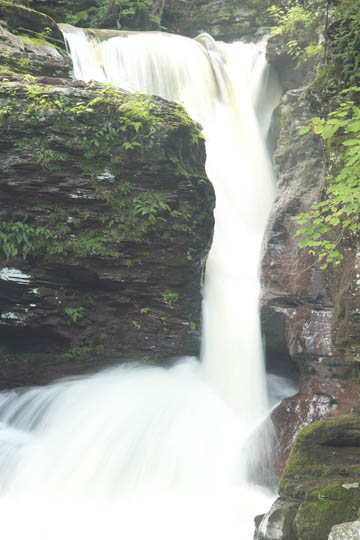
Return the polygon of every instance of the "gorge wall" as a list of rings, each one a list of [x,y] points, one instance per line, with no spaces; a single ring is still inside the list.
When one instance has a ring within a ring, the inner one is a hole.
[[[325,117],[340,104],[339,94],[346,86],[346,77],[336,63],[340,23],[338,18],[342,3],[323,11],[316,27],[306,33],[306,24],[285,25],[268,41],[267,56],[278,72],[284,91],[277,120],[277,142],[274,159],[278,180],[278,196],[271,214],[264,242],[264,256],[262,264],[263,291],[261,301],[261,313],[269,370],[299,381],[299,393],[284,400],[272,413],[275,440],[272,466],[278,475],[283,471],[279,487],[279,497],[268,514],[262,520],[256,537],[260,540],[326,540],[333,525],[346,521],[351,522],[358,517],[359,489],[357,465],[360,457],[358,436],[359,370],[359,275],[358,271],[359,241],[357,233],[338,233],[337,245],[344,259],[323,269],[323,262],[311,248],[300,249],[296,232],[299,226],[294,219],[299,213],[312,211],[312,205],[326,198],[327,175],[336,169],[336,157],[313,127],[305,134],[300,133],[314,116]],[[330,538],[348,538],[344,531],[357,525],[334,528]],[[308,46],[314,54],[301,55],[297,46],[305,53]],[[283,470],[291,448],[290,458]],[[340,417],[319,422],[330,417]]]
[[[341,245],[345,259],[339,264],[321,270],[322,263],[316,259],[310,249],[299,249],[296,233],[298,226],[293,218],[300,213],[309,211],[314,203],[320,201],[325,189],[325,177],[327,173],[327,159],[322,139],[313,132],[305,136],[300,133],[314,114],[308,95],[317,73],[319,63],[312,61],[294,69],[279,40],[271,38],[268,47],[268,58],[270,62],[281,65],[280,73],[285,91],[280,104],[279,119],[280,127],[274,159],[278,180],[278,196],[273,209],[264,243],[264,256],[262,265],[263,287],[261,312],[269,369],[299,380],[300,389],[299,394],[285,400],[273,413],[273,420],[276,427],[279,446],[276,457],[276,469],[281,472],[296,434],[301,427],[322,418],[356,412],[359,389],[359,319],[357,310],[359,303],[357,238],[345,238]],[[288,70],[283,69],[287,60]]]

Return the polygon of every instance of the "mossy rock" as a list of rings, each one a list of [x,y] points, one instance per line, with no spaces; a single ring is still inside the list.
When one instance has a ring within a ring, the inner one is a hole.
[[[38,38],[43,38],[53,43],[55,42],[58,46],[64,47],[62,35],[54,19],[45,14],[23,6],[0,0],[0,21],[3,21],[6,25],[9,31],[19,33],[25,33]]]
[[[214,193],[204,169],[205,155],[204,141],[198,127],[189,117],[182,106],[156,98],[122,91],[110,85],[17,75],[3,82],[0,92],[0,144],[4,175],[0,183],[0,218],[2,235],[0,241],[0,335],[4,350],[0,352],[1,384],[8,387],[48,382],[56,377],[78,373],[114,362],[133,360],[164,362],[177,355],[198,355],[201,299],[200,286],[204,263],[212,238]],[[9,271],[26,277],[24,282],[6,278]]]
[[[315,422],[299,432],[293,446],[279,485],[279,492],[282,497],[309,498],[314,497],[314,491],[341,484],[357,482],[360,477],[360,417],[342,417],[328,419],[324,421]]]
[[[300,431],[297,436],[282,476],[279,487],[280,496],[286,505],[290,502],[299,504],[293,524],[294,536],[285,536],[283,540],[326,540],[333,525],[347,521],[351,521],[356,519],[360,501],[360,418],[356,417],[341,417],[315,422]]]
[[[19,217],[14,221],[3,213],[7,225],[2,229],[9,234],[9,242],[19,226],[26,237],[12,252],[25,258],[29,255],[48,258],[67,255],[78,257],[99,256],[117,258],[123,251],[123,242],[131,242],[140,245],[150,245],[155,234],[167,242],[172,239],[185,241],[184,258],[187,250],[196,248],[201,239],[195,230],[204,230],[200,215],[191,219],[191,202],[172,194],[174,178],[179,178],[179,187],[195,188],[196,196],[206,195],[208,182],[198,159],[203,160],[205,155],[202,135],[180,105],[166,105],[163,100],[142,96],[136,96],[99,85],[78,90],[70,97],[66,89],[39,84],[32,80],[23,86],[7,82],[0,94],[2,109],[0,124],[6,132],[10,146],[4,168],[10,175],[15,174],[18,166],[25,161],[44,178],[44,198],[33,213],[37,222],[19,223]],[[75,170],[81,177],[81,183],[72,180],[73,215],[69,218],[69,203],[59,199],[55,209],[51,200],[58,189],[59,178],[66,179]],[[161,175],[158,164],[168,159],[170,177]],[[142,171],[141,190],[132,179],[140,167]],[[89,208],[85,209],[77,203],[80,198],[88,198]],[[0,248],[0,255],[8,259],[10,252]],[[23,250],[25,244],[32,247],[26,254]],[[22,130],[22,137],[18,138],[18,125]]]
[[[350,490],[355,492],[352,497],[345,496],[345,500],[327,500],[325,497],[324,500],[307,502],[303,503],[300,507],[295,517],[294,525],[296,536],[299,540],[327,540],[329,534],[333,525],[356,519],[360,500],[360,491],[358,487],[357,489]],[[350,493],[350,491],[343,488],[341,489]]]
[[[25,7],[12,4],[0,0],[0,80],[7,81],[19,73],[37,76],[62,77],[68,77],[71,67],[71,62],[66,52],[62,35],[54,20],[47,16]]]
[[[267,514],[262,520],[259,526],[256,539],[261,540],[280,538],[284,540],[295,540],[294,525],[294,519],[299,506],[298,502],[285,501],[279,498],[273,504],[270,511]]]

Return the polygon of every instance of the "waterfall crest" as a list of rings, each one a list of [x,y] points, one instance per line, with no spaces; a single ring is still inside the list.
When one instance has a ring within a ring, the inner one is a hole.
[[[246,442],[254,429],[266,415],[267,406],[257,299],[259,290],[258,269],[262,236],[275,191],[266,142],[272,112],[277,103],[279,90],[265,62],[264,47],[239,43],[229,45],[215,42],[207,33],[194,39],[161,33],[146,33],[87,31],[61,25],[73,62],[75,77],[87,81],[112,82],[124,88],[157,95],[184,104],[190,115],[203,126],[207,151],[206,170],[216,190],[215,233],[207,264],[204,288],[202,362],[184,358],[170,369],[135,366],[114,368],[93,376],[60,382],[46,388],[0,394],[0,509],[4,509],[6,538],[39,540],[63,538],[119,538],[139,540],[146,534],[149,538],[251,540],[253,516],[267,507],[267,495],[248,484]],[[29,523],[14,520],[14,503],[17,513],[24,512]]]

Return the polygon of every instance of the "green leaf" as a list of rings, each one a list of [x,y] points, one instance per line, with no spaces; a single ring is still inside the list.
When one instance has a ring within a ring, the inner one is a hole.
[[[305,127],[302,128],[299,132],[300,135],[304,135],[307,134],[310,130],[312,126],[311,122],[310,124],[309,124]]]
[[[323,138],[326,139],[328,139],[332,137],[338,130],[341,127],[340,124],[331,125],[327,124],[321,133]]]

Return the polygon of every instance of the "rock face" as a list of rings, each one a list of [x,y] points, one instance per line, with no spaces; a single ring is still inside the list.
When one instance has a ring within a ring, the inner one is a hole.
[[[359,387],[358,378],[360,345],[358,308],[360,291],[357,281],[358,264],[355,245],[343,244],[344,260],[339,267],[325,270],[320,269],[321,264],[307,250],[298,248],[297,226],[293,219],[298,213],[309,211],[313,203],[321,200],[326,172],[326,161],[321,138],[312,133],[302,137],[299,132],[314,115],[310,107],[310,101],[305,98],[309,83],[315,76],[315,58],[297,68],[293,59],[288,55],[277,35],[268,42],[268,59],[277,69],[285,91],[279,109],[279,130],[274,160],[278,178],[278,193],[266,233],[262,270],[263,290],[261,304],[261,316],[266,345],[269,370],[299,380],[299,393],[295,396],[285,399],[272,415],[277,441],[274,451],[274,471],[280,475],[296,434],[300,429],[314,421],[351,412],[356,412]]]
[[[271,24],[266,9],[273,4],[267,0],[244,0],[240,2],[233,0],[147,0],[143,2],[138,2],[134,0],[102,0],[98,2],[91,0],[64,0],[60,3],[54,1],[32,0],[31,8],[47,13],[60,22],[82,27],[101,28],[123,30],[164,30],[168,32],[193,37],[202,32],[210,33],[214,38],[228,42],[241,39],[255,39],[267,33]],[[22,3],[27,5],[27,0],[23,0]]]
[[[113,362],[135,360],[165,362],[177,355],[196,355],[199,351],[201,283],[205,260],[212,239],[214,194],[204,170],[205,152],[202,136],[182,107],[158,99],[134,95],[97,84],[89,85],[63,77],[70,68],[66,55],[45,41],[40,45],[12,32],[16,25],[15,15],[11,22],[1,27],[0,53],[9,58],[0,74],[0,158],[2,165],[0,176],[0,388],[29,384],[41,384],[60,376],[78,373]]]
[[[64,44],[61,33],[54,20],[44,14],[36,12],[23,6],[15,6],[7,2],[0,1],[0,74],[2,78],[14,73],[60,77],[68,76],[71,63],[68,57],[64,53]]]
[[[316,422],[302,430],[298,435],[292,449],[279,485],[279,498],[274,504],[269,512],[263,519],[258,529],[256,539],[261,540],[327,540],[332,526],[339,523],[356,519],[360,500],[360,418],[343,417],[328,419],[322,422]],[[342,536],[332,536],[333,540]],[[344,536],[347,540],[351,536]]]
[[[360,521],[354,521],[356,522],[345,523],[332,527],[330,535],[328,540],[357,540],[360,536]]]
[[[272,3],[262,0],[247,0],[240,2],[232,0],[194,0],[168,0],[165,5],[163,15],[162,24],[167,25],[170,31],[193,37],[202,32],[210,33],[214,38],[228,42],[243,39],[255,40],[269,31],[269,21],[266,10]]]

